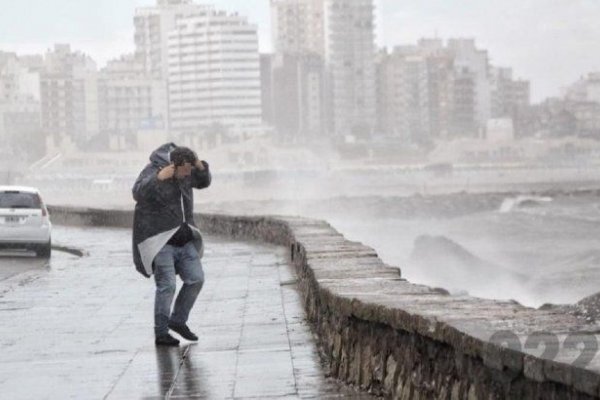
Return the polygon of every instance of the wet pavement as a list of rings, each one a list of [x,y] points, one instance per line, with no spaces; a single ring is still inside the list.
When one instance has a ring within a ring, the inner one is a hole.
[[[48,260],[35,258],[34,252],[16,251],[2,250],[0,253],[0,282],[31,270],[41,270],[47,267]]]
[[[0,286],[0,397],[14,399],[152,399],[171,398],[175,399],[316,398],[370,398],[325,377],[300,301],[285,248],[268,245],[209,237],[205,239],[207,248],[203,262],[207,282],[190,317],[189,326],[200,338],[197,344],[183,341],[179,348],[155,348],[153,341],[153,310],[154,283],[135,272],[131,263],[129,230],[87,229],[55,227],[53,242],[89,250],[89,256],[82,258],[55,251],[49,266],[34,258],[0,257],[0,272]]]

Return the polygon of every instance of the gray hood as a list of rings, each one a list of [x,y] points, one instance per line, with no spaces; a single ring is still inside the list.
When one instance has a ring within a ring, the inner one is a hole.
[[[173,143],[168,143],[161,146],[153,152],[150,156],[150,163],[154,166],[160,169],[170,164],[171,163],[170,158],[170,154],[177,146]]]

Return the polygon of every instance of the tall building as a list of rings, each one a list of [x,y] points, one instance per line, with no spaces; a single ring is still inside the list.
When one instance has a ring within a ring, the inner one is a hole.
[[[325,51],[324,30],[324,0],[271,0],[271,8],[272,36],[275,53],[282,54],[307,54],[324,56]]]
[[[591,73],[584,77],[566,89],[565,96],[566,107],[569,113],[574,116],[575,124],[575,131],[579,136],[600,138],[600,72]]]
[[[454,73],[453,75],[454,62],[453,58],[444,49],[431,55],[427,58],[429,101],[429,115],[430,121],[431,137],[435,139],[447,139],[450,135],[450,127],[453,111],[453,97]]]
[[[45,56],[44,67],[40,80],[41,106],[41,114],[42,128],[47,135],[53,137],[55,141],[68,140],[83,145],[92,137],[99,134],[98,94],[98,80],[96,64],[91,58],[80,52],[72,52],[69,45],[55,45],[54,49],[47,52]]]
[[[178,18],[175,28],[169,35],[169,110],[172,130],[177,132],[192,133],[204,130],[213,125],[225,126],[235,133],[249,133],[259,131],[262,126],[260,74],[257,27],[249,23],[245,17],[216,10],[210,6]]]
[[[29,66],[27,62],[22,58],[13,53],[0,52],[0,101],[5,102],[13,101],[19,99],[27,99],[30,101],[40,102],[40,88],[39,84],[40,76],[39,72]]]
[[[515,134],[522,136],[531,131],[530,89],[528,81],[513,79],[511,69],[490,67],[487,52],[477,49],[472,39],[450,39],[445,45],[442,39],[421,39],[416,46],[399,46],[390,53],[386,51],[379,52],[377,59],[377,94],[378,128],[381,132],[399,138],[409,139],[413,143],[427,144],[433,140],[464,137],[471,138],[482,137],[490,119],[511,119]]]
[[[381,53],[379,59],[379,112],[380,130],[391,136],[409,141],[418,142],[422,141],[430,136],[429,101],[427,60],[416,47],[397,47],[391,54]]]
[[[11,153],[20,150],[27,150],[23,153],[33,158],[42,156],[45,147],[45,143],[40,124],[40,86],[39,73],[30,67],[27,61],[13,53],[0,52],[0,146]]]
[[[176,26],[177,19],[206,7],[201,5],[194,4],[191,0],[157,0],[156,6],[137,8],[134,19],[135,58],[143,65],[145,75],[149,76],[149,79],[162,81],[162,86],[157,87],[155,95],[159,97],[158,102],[166,106],[157,114],[164,115],[168,126],[169,121],[168,108],[168,35]]]
[[[514,112],[519,108],[529,106],[530,102],[530,86],[528,81],[513,79],[513,72],[511,68],[503,68],[493,67],[490,69],[491,81],[491,112],[492,118],[513,117]]]
[[[301,55],[276,53],[272,58],[271,74],[270,79],[272,83],[272,122],[279,140],[289,143],[308,143],[322,140],[322,134],[326,131],[325,120],[325,77],[323,61],[320,56],[307,54]]]
[[[463,66],[455,69],[454,73],[452,89],[452,112],[449,127],[449,134],[450,138],[467,137],[474,138],[478,137],[483,126],[477,111],[477,104],[478,100],[477,91],[477,75],[467,67]]]
[[[455,68],[460,77],[463,90],[466,86],[466,79],[471,79],[473,87],[473,98],[475,109],[475,123],[478,129],[485,127],[487,122],[491,116],[491,96],[489,70],[490,67],[488,54],[486,50],[481,50],[477,48],[474,39],[449,39],[447,45],[448,49],[453,52]],[[467,94],[460,92],[465,95]]]
[[[324,0],[271,0],[272,33],[275,52],[271,59],[271,70],[263,73],[263,87],[270,85],[273,108],[271,121],[278,139],[284,142],[299,143],[313,142],[317,139],[321,140],[327,128],[326,119],[326,79],[324,59],[325,50],[324,29]]]
[[[333,116],[331,129],[338,140],[350,136],[360,140],[370,138],[375,127],[376,119],[376,96],[374,10],[373,0],[325,0],[324,10],[325,40],[325,59],[329,77],[329,89],[332,100],[331,108]]]
[[[166,129],[166,115],[164,115],[167,105],[161,93],[163,82],[159,79],[154,79],[146,73],[143,63],[139,62],[133,55],[124,55],[120,59],[112,60],[99,73],[99,96],[100,130],[108,142],[116,140],[121,142],[132,142],[140,129]],[[114,137],[123,138],[118,140]]]
[[[138,61],[142,63],[146,72],[156,79],[165,79],[168,75],[168,35],[171,30],[175,29],[177,18],[205,7],[199,5],[193,4],[191,0],[157,0],[156,5],[151,7],[144,7],[136,9],[134,20],[135,34],[135,54]]]
[[[378,131],[393,137],[416,143],[426,144],[432,140],[449,136],[451,119],[453,114],[453,102],[454,78],[453,59],[441,41],[435,40],[422,41],[416,46],[398,46],[390,53],[384,50],[379,53],[377,60],[377,91]]]
[[[513,72],[511,68],[503,68],[493,67],[490,70],[491,88],[491,117],[495,119],[502,118],[508,118],[513,121],[514,131],[516,136],[524,136],[530,133],[531,128],[529,119],[530,113],[530,85],[529,81],[513,79]]]
[[[261,92],[261,103],[263,123],[267,126],[273,126],[274,120],[274,97],[273,70],[273,63],[274,55],[270,53],[266,54],[260,54],[260,60]]]

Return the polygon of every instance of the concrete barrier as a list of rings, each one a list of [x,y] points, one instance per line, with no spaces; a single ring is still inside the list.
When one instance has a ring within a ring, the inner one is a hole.
[[[326,222],[294,217],[250,217],[223,215],[197,215],[202,231],[236,238],[261,240],[289,247],[308,318],[319,340],[320,350],[332,376],[386,398],[412,399],[590,399],[600,397],[600,360],[596,356],[598,338],[591,326],[574,316],[555,311],[526,308],[514,302],[487,300],[464,296],[451,296],[442,291],[411,283],[401,278],[399,269],[383,263],[372,248],[346,239]],[[53,223],[72,225],[131,227],[132,212],[61,207],[50,207]]]

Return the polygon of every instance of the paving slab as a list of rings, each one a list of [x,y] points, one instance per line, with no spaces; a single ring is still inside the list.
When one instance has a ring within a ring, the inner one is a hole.
[[[0,271],[7,270],[0,280],[0,392],[5,399],[193,399],[340,398],[367,399],[372,397],[326,378],[295,285],[295,275],[288,262],[287,248],[258,243],[234,241],[217,237],[207,237],[204,264],[206,283],[190,317],[189,326],[201,337],[197,343],[183,342],[179,348],[156,348],[153,343],[153,313],[154,283],[138,274],[131,264],[130,230],[55,227],[53,242],[86,249],[90,255],[82,258],[55,251],[49,264],[30,258],[0,257]]]

